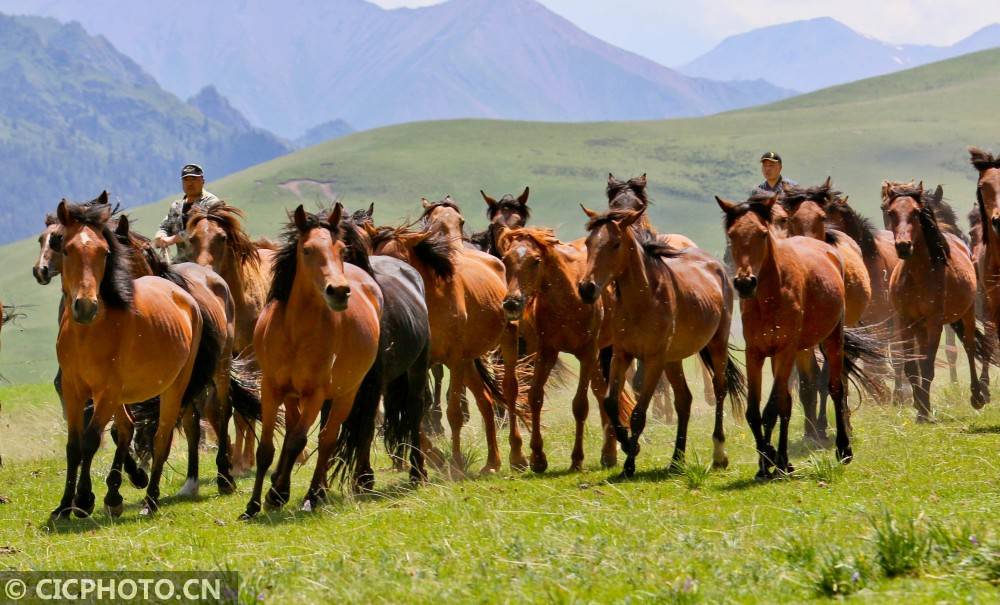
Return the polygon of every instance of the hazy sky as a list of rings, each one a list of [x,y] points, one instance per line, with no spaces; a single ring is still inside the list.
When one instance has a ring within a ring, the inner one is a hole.
[[[682,64],[705,52],[725,37],[766,25],[822,16],[830,16],[865,34],[893,43],[913,43],[950,44],[991,23],[1000,22],[1000,2],[995,0],[850,0],[742,0],[540,0],[543,4],[572,21],[585,30],[607,41],[651,58],[667,66]],[[419,6],[439,3],[440,0],[370,0],[384,7]]]

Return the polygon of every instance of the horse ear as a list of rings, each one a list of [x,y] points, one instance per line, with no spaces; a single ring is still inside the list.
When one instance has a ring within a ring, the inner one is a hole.
[[[581,203],[580,206],[583,211],[588,217],[590,219],[592,219],[598,216],[599,214],[598,212],[591,210],[586,207]]]
[[[130,229],[129,220],[127,215],[122,214],[118,220],[115,230],[116,235],[123,237],[127,237]]]
[[[343,215],[343,205],[337,201],[327,220],[329,228],[332,230],[336,230],[339,226]]]
[[[828,176],[825,181],[823,187],[828,189],[832,187],[832,177]]]
[[[370,219],[374,218],[373,217],[375,206],[374,202],[370,203],[369,207],[366,212],[366,216]]]
[[[645,188],[647,184],[647,174],[643,173],[641,176],[635,179],[635,184],[641,188]]]
[[[733,202],[726,201],[718,196],[715,196],[715,200],[724,213],[728,214],[732,212],[736,208],[737,204]]]
[[[421,199],[422,208],[427,209],[431,206],[431,203],[427,198],[423,197]]]
[[[101,194],[96,198],[96,204],[109,204],[109,196],[107,191],[103,190]]]
[[[526,206],[529,196],[530,191],[527,185],[521,195],[517,199],[520,206]]]
[[[943,200],[943,186],[939,184],[936,189],[933,197],[934,197],[935,201],[939,203]]]
[[[293,214],[293,219],[297,228],[300,232],[304,232],[308,230],[308,223],[305,211],[303,205],[300,204],[295,210]]]
[[[881,191],[883,200],[887,200],[889,196],[891,189],[890,185],[888,181],[883,181]]]
[[[488,195],[482,190],[480,190],[481,195],[486,203],[490,208],[494,207],[497,203],[495,199]]]
[[[61,200],[56,213],[58,219],[61,225],[66,226],[70,226],[74,222],[71,216],[68,208],[67,201],[65,199]]]

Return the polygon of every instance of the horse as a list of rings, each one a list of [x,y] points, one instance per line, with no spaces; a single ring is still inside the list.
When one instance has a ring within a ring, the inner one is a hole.
[[[429,364],[430,328],[423,281],[415,269],[397,258],[372,255],[371,239],[366,226],[371,223],[373,206],[367,211],[358,211],[350,215],[343,214],[340,223],[340,236],[346,245],[343,256],[344,261],[361,268],[375,279],[383,295],[378,358],[372,369],[379,371],[375,378],[381,381],[377,388],[361,389],[350,414],[342,429],[345,433],[360,432],[362,439],[355,474],[355,487],[360,490],[371,490],[374,478],[369,459],[370,446],[375,427],[374,416],[381,395],[385,412],[384,433],[385,446],[391,455],[410,460],[410,480],[415,484],[426,480],[420,428],[429,403],[426,394]],[[321,418],[322,425],[329,410],[325,408]]]
[[[501,468],[494,413],[494,397],[502,397],[502,392],[480,358],[496,348],[507,325],[502,305],[506,292],[504,266],[498,259],[486,253],[464,246],[461,233],[464,220],[456,202],[447,197],[436,203],[423,200],[422,229],[416,231],[405,227],[372,229],[374,253],[393,256],[408,263],[416,269],[424,281],[431,332],[431,363],[443,363],[450,371],[447,412],[452,444],[452,473],[457,476],[464,472],[464,455],[461,449],[461,429],[463,421],[459,397],[466,387],[472,392],[485,424],[488,453],[482,473],[494,473]]]
[[[884,181],[882,188],[882,208],[889,220],[900,262],[895,268],[890,279],[890,296],[899,319],[897,328],[906,359],[904,368],[913,389],[918,422],[929,422],[931,418],[930,387],[934,377],[935,361],[943,326],[950,325],[961,338],[968,358],[971,380],[971,404],[978,410],[985,405],[989,394],[976,375],[975,361],[989,362],[982,335],[976,328],[975,305],[977,292],[976,275],[970,251],[962,240],[941,228],[922,184]]]
[[[746,418],[754,435],[758,457],[757,480],[763,480],[794,471],[787,452],[788,427],[792,406],[788,380],[797,358],[812,354],[815,347],[819,345],[829,366],[828,389],[833,399],[836,419],[836,449],[838,460],[847,465],[853,458],[847,422],[847,395],[844,383],[845,376],[856,377],[869,390],[878,390],[856,361],[878,359],[880,352],[876,342],[845,326],[846,302],[843,260],[837,249],[821,240],[803,236],[780,237],[772,226],[773,210],[778,204],[774,193],[756,192],[745,202],[737,203],[715,197],[724,215],[724,229],[731,246],[736,268],[733,283],[740,296],[749,388]],[[772,358],[773,387],[762,416],[760,408],[763,363],[768,356]],[[771,443],[772,432],[780,417],[780,424],[777,450]]]
[[[635,460],[640,450],[639,439],[645,426],[647,407],[656,388],[655,381],[644,381],[631,417],[631,436],[619,419],[619,401],[626,371],[636,357],[643,362],[650,376],[660,376],[665,372],[673,388],[678,421],[672,465],[680,465],[684,459],[692,396],[683,373],[683,360],[698,353],[711,373],[715,396],[715,413],[713,467],[723,468],[728,465],[723,424],[725,396],[729,395],[736,411],[742,400],[742,376],[729,354],[729,337],[733,305],[732,290],[723,265],[698,248],[674,249],[638,224],[644,211],[618,210],[598,213],[581,206],[587,216],[586,265],[577,286],[580,297],[585,303],[596,304],[607,286],[612,285],[616,295],[611,321],[613,351],[609,383],[602,403],[626,455],[622,473],[627,478],[635,474]]]
[[[365,446],[361,430],[338,437],[362,387],[377,392],[381,387],[381,375],[370,371],[377,362],[383,297],[376,281],[362,269],[343,261],[345,244],[340,231],[342,205],[321,216],[306,212],[300,204],[294,211],[275,260],[268,300],[257,322],[252,343],[261,369],[261,432],[253,492],[241,519],[249,519],[260,513],[264,478],[275,456],[273,438],[279,406],[284,405],[286,429],[283,444],[265,504],[275,510],[289,500],[291,470],[306,444],[308,431],[325,406],[330,411],[320,429],[316,468],[302,508],[312,510],[325,498],[328,465],[335,454],[344,461],[345,472],[356,464],[361,448]]]
[[[185,229],[193,260],[197,264],[210,267],[226,281],[236,302],[236,324],[234,354],[252,356],[253,330],[265,302],[270,281],[274,252],[252,241],[242,227],[243,211],[226,203],[209,207],[195,206],[189,201],[184,204]],[[253,465],[255,436],[253,422],[237,415],[234,451],[234,473],[241,474]]]
[[[518,324],[518,334],[525,339],[528,351],[537,353],[528,399],[531,412],[531,470],[544,473],[548,465],[544,451],[540,420],[544,397],[544,388],[560,352],[572,353],[580,362],[578,381],[572,405],[576,428],[570,471],[581,471],[584,459],[583,442],[585,423],[589,410],[587,391],[589,384],[598,400],[605,394],[606,382],[598,361],[598,351],[611,345],[610,318],[603,300],[590,304],[581,299],[576,287],[586,266],[586,248],[580,242],[564,243],[559,241],[551,230],[524,227],[504,230],[497,241],[505,267],[508,291],[502,305],[507,319]],[[601,456],[602,466],[609,467],[616,463],[616,441],[609,419],[601,406],[601,422],[605,436]],[[628,418],[632,410],[632,401],[624,399],[619,406],[623,418]],[[512,465],[526,466],[519,448],[511,453]],[[509,408],[513,410],[512,392],[505,388]],[[517,432],[517,422],[510,422],[511,433]],[[510,439],[520,446],[519,435]],[[508,366],[505,379],[512,373]]]
[[[974,255],[983,303],[983,313],[988,329],[994,332],[989,344],[991,349],[995,346],[996,335],[1000,326],[1000,156],[996,156],[977,147],[969,147],[970,161],[979,174],[976,191],[976,207],[969,219],[977,218],[978,227],[972,230],[978,234],[978,246],[974,246]],[[989,378],[986,372],[989,364],[984,364],[984,373],[981,379],[985,387],[989,383]]]
[[[827,209],[841,193],[833,190],[829,176],[823,185],[812,187],[787,186],[778,199],[788,215],[787,225],[788,235],[809,237],[825,241],[838,250],[844,263],[845,307],[844,327],[853,327],[859,324],[872,298],[871,280],[859,244],[840,231],[830,228],[827,224]],[[814,354],[803,352],[797,358],[797,368],[801,378],[799,382],[800,399],[805,413],[805,437],[819,443],[826,443],[827,418],[826,407],[827,394],[822,386],[822,377]],[[817,414],[817,386],[819,391],[819,413]]]
[[[131,253],[107,226],[113,209],[108,205],[78,205],[62,201],[56,213],[63,230],[62,290],[66,303],[57,340],[57,355],[60,365],[67,420],[67,473],[63,497],[51,516],[65,519],[71,512],[80,517],[91,515],[95,502],[91,484],[90,467],[104,428],[114,416],[118,441],[104,505],[114,517],[123,511],[119,489],[122,467],[132,434],[121,406],[160,396],[159,417],[152,466],[142,514],[152,514],[159,506],[159,482],[170,447],[173,427],[183,412],[221,372],[228,373],[225,337],[218,332],[217,318],[209,318],[192,295],[171,280],[148,275],[135,280],[130,273]],[[232,484],[226,467],[229,459],[224,450],[218,456],[220,483]],[[85,419],[84,406],[92,398],[94,411]]]
[[[503,230],[525,227],[531,215],[530,209],[527,204],[531,190],[526,186],[523,192],[515,198],[512,194],[506,194],[498,200],[490,196],[484,190],[479,191],[486,205],[486,214],[488,222],[487,230],[473,234],[470,239],[471,243],[477,248],[499,259],[502,255],[498,246],[499,237]]]

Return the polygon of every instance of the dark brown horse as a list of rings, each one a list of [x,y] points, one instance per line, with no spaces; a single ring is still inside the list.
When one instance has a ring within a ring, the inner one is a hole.
[[[588,217],[587,258],[583,277],[577,287],[583,302],[596,303],[607,286],[613,285],[616,295],[611,321],[613,350],[609,386],[603,403],[627,458],[623,467],[624,476],[634,475],[640,436],[645,427],[647,408],[656,388],[656,381],[644,381],[630,423],[631,435],[619,420],[619,402],[627,369],[636,358],[644,362],[648,375],[658,377],[665,372],[674,390],[678,420],[673,464],[682,463],[686,447],[687,428],[692,398],[683,370],[683,360],[697,354],[711,371],[716,399],[713,465],[720,468],[729,465],[724,446],[723,403],[727,392],[736,407],[742,399],[742,377],[728,354],[733,298],[728,278],[722,264],[696,248],[674,249],[641,226],[642,211],[614,210],[601,214],[583,208]]]
[[[984,315],[990,329],[994,331],[991,348],[997,344],[995,340],[998,326],[1000,328],[1000,157],[975,147],[969,147],[971,163],[979,173],[976,192],[976,216],[978,216],[978,246],[974,246],[976,265],[984,300]],[[988,384],[988,376],[983,376],[984,386]]]
[[[351,413],[355,399],[377,357],[383,296],[375,280],[361,268],[343,262],[345,246],[340,229],[343,208],[338,204],[331,213],[319,216],[306,212],[300,204],[293,213],[293,222],[286,227],[284,244],[277,256],[269,299],[257,323],[253,341],[262,373],[261,395],[262,425],[253,493],[241,518],[248,519],[260,512],[264,479],[274,457],[274,432],[279,406],[285,406],[286,431],[282,449],[266,500],[268,508],[278,508],[290,499],[290,475],[295,461],[306,445],[308,432],[325,406],[329,414],[320,429],[317,464],[303,507],[312,511],[325,497],[328,465],[337,450],[350,467],[358,460],[358,450],[365,445],[362,434],[355,432],[350,440],[337,441],[341,428]],[[382,388],[379,379],[371,381],[372,389]]]
[[[969,249],[957,236],[943,231],[921,183],[887,182],[882,186],[883,210],[887,216],[894,235],[896,251],[901,260],[894,270],[890,283],[891,298],[899,319],[898,332],[904,351],[906,373],[913,389],[919,422],[931,420],[930,389],[934,377],[935,361],[943,327],[950,324],[962,339],[969,362],[973,408],[982,408],[988,399],[988,393],[976,375],[975,364],[977,357],[988,363],[987,354],[982,342],[982,333],[977,330],[975,317],[976,275]]]
[[[820,345],[829,367],[829,392],[833,399],[836,418],[836,443],[838,459],[847,464],[853,457],[847,427],[847,395],[844,386],[845,371],[857,372],[853,361],[865,353],[877,358],[878,350],[843,326],[846,309],[843,261],[837,250],[824,241],[803,237],[780,237],[772,226],[776,198],[771,194],[758,193],[742,204],[715,198],[725,216],[725,231],[730,242],[735,268],[734,286],[740,295],[749,388],[747,419],[755,438],[759,459],[758,480],[773,477],[772,466],[781,474],[793,471],[788,455],[788,426],[792,408],[789,380],[795,361],[804,351],[811,355],[814,348]],[[772,357],[773,388],[761,417],[760,407],[763,362]],[[771,444],[771,435],[779,418],[780,424],[777,451]]]

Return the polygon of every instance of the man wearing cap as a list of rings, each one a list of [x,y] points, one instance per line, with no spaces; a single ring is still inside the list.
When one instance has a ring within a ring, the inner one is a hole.
[[[782,159],[777,153],[770,151],[763,154],[760,159],[762,172],[765,179],[761,184],[757,186],[755,192],[766,192],[783,193],[785,186],[796,186],[797,182],[787,179],[782,176]]]
[[[181,177],[182,188],[184,193],[182,198],[172,202],[167,213],[153,239],[153,245],[159,248],[167,248],[171,245],[177,245],[176,260],[180,261],[189,259],[189,249],[184,231],[183,208],[186,202],[205,208],[210,208],[224,203],[213,194],[204,189],[204,173],[202,168],[194,163],[183,166]]]

